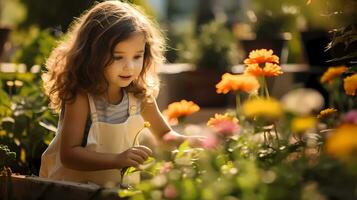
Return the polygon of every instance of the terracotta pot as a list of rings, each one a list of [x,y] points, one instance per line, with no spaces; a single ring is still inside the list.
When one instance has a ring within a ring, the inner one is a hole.
[[[289,37],[283,37],[279,38],[264,38],[248,39],[244,39],[240,40],[240,43],[242,47],[245,52],[247,57],[249,53],[253,50],[260,49],[272,49],[274,52],[274,54],[280,57],[280,63],[284,64],[287,63],[288,55],[288,48],[287,44],[290,39]]]
[[[11,29],[4,27],[0,27],[0,60],[1,62],[1,58],[4,48],[4,46],[8,38],[9,34],[11,30]]]
[[[168,81],[175,81],[170,84],[169,95],[169,102],[179,101],[183,99],[193,101],[201,107],[224,107],[228,105],[228,95],[218,94],[217,95],[215,85],[221,80],[221,76],[225,72],[213,70],[196,70],[192,71],[188,71],[175,74],[175,78]],[[170,87],[173,86],[173,88]]]

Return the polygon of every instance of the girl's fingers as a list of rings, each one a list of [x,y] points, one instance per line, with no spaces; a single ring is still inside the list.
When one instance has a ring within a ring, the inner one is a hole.
[[[132,148],[132,153],[136,155],[141,157],[144,161],[147,159],[149,155],[144,151],[140,149],[136,148]]]
[[[140,164],[135,160],[134,159],[130,159],[128,163],[129,167],[131,166],[137,168],[138,168]]]
[[[149,156],[152,155],[152,150],[149,148],[145,146],[141,145],[139,146],[135,146],[134,148],[144,152],[147,153],[145,154]]]
[[[136,161],[138,164],[142,164],[146,159],[145,159],[141,156],[133,152],[134,153],[130,154],[130,159]]]

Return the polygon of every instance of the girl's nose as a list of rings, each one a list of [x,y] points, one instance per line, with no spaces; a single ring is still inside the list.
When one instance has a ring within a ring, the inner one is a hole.
[[[133,61],[129,60],[129,62],[128,60],[125,66],[126,69],[131,70],[134,68],[135,64]]]

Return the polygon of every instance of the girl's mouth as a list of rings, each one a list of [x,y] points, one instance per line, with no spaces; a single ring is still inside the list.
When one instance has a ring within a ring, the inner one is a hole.
[[[118,76],[122,79],[130,79],[132,77],[130,76]]]

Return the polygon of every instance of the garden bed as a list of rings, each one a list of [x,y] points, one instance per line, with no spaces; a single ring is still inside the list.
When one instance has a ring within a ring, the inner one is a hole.
[[[95,185],[83,184],[76,183],[63,181],[54,181],[42,178],[31,176],[13,175],[11,176],[0,176],[0,199],[6,200],[11,199],[17,200],[18,199],[25,199],[29,200],[34,199],[44,199],[59,200],[68,199],[66,200],[74,199],[78,200],[79,199],[83,200],[96,199],[104,199],[106,200],[123,199],[118,197],[118,193],[117,189],[105,189]]]

